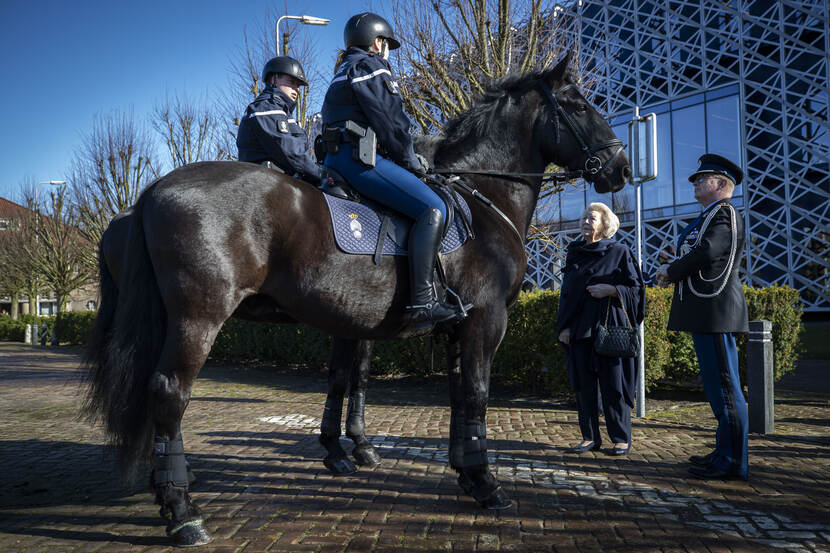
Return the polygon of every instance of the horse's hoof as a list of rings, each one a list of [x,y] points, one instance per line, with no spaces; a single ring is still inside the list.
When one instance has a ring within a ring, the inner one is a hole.
[[[355,448],[352,453],[353,456],[357,465],[372,467],[377,466],[381,464],[381,459],[374,448]]]
[[[183,547],[198,546],[208,544],[212,539],[204,526],[202,519],[195,520],[182,523],[168,530],[168,534],[172,539],[175,546]]]
[[[466,474],[462,472],[459,475],[457,480],[458,484],[464,492],[464,493],[468,495],[472,495],[473,486],[473,482],[471,480]]]
[[[338,476],[343,476],[355,473],[357,471],[357,467],[346,457],[332,460],[327,458],[323,461],[325,466],[330,470],[333,475]]]
[[[497,486],[487,497],[483,498],[476,496],[475,498],[479,506],[491,510],[501,510],[506,509],[512,506],[512,502],[500,486]]]

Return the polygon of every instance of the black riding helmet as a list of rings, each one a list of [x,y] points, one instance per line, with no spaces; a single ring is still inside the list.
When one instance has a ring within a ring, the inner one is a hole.
[[[265,65],[262,72],[262,82],[266,82],[271,74],[276,73],[289,75],[299,80],[304,86],[308,85],[303,69],[299,61],[288,56],[279,56],[269,60]]]
[[[346,48],[356,46],[367,48],[371,45],[376,37],[381,37],[389,41],[389,50],[400,48],[400,42],[395,38],[393,30],[391,26],[385,19],[378,15],[370,12],[364,12],[351,17],[346,24],[344,30],[344,40]]]

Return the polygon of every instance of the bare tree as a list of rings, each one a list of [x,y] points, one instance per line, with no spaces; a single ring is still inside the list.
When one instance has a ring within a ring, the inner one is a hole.
[[[30,211],[21,206],[5,218],[3,228],[0,232],[0,295],[8,295],[11,300],[11,310],[10,314],[13,319],[18,319],[19,299],[21,293],[30,293],[29,298],[34,298],[39,291],[37,287],[38,281],[36,271],[28,256],[24,254],[27,246],[35,241],[33,223],[34,219]]]
[[[396,29],[406,46],[397,58],[401,75],[401,91],[407,111],[424,133],[429,134],[441,130],[445,121],[469,108],[476,97],[483,94],[488,84],[513,72],[524,72],[547,68],[560,56],[568,38],[561,31],[566,22],[564,12],[558,5],[540,0],[522,0],[515,2],[508,0],[398,0],[396,4]]]
[[[70,179],[73,196],[73,206],[77,216],[78,229],[87,237],[89,264],[93,262],[100,239],[113,216],[134,204],[143,188],[158,175],[158,164],[155,160],[154,145],[146,129],[137,123],[132,112],[113,111],[106,115],[97,116],[91,131],[85,135],[82,144],[74,154]]]
[[[62,184],[57,190],[50,190],[49,199],[43,203],[45,210],[35,203],[34,218],[35,241],[26,243],[23,250],[33,266],[37,274],[42,276],[47,286],[55,292],[57,303],[57,318],[61,317],[67,299],[72,292],[92,282],[95,274],[94,265],[89,263],[88,252],[90,248],[87,240],[75,226],[76,219],[69,201],[69,188]]]
[[[243,30],[243,41],[232,59],[228,87],[219,104],[220,127],[216,137],[217,149],[228,159],[235,159],[237,152],[235,141],[240,118],[248,104],[260,94],[265,87],[261,80],[261,71],[267,61],[276,55],[276,41],[280,40],[280,54],[292,56],[300,61],[310,86],[300,89],[296,111],[296,121],[305,129],[307,124],[309,106],[322,94],[330,79],[331,69],[324,70],[318,62],[320,56],[314,37],[314,30],[309,31],[307,27],[289,20],[282,23],[280,30],[283,35],[277,39],[275,27],[279,15],[267,11],[260,26],[249,33],[247,28]]]
[[[222,157],[217,154],[214,138],[217,127],[214,113],[208,106],[205,98],[198,100],[188,96],[177,94],[172,97],[168,94],[155,105],[151,117],[151,123],[166,145],[172,167],[176,168],[193,162]]]

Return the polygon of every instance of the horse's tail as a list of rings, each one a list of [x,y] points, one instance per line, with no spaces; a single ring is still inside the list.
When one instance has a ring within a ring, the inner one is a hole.
[[[84,412],[90,419],[103,421],[109,441],[117,446],[119,460],[125,477],[130,481],[134,480],[138,467],[150,458],[154,428],[152,415],[148,403],[148,383],[158,363],[166,332],[166,314],[146,245],[142,217],[145,192],[136,204],[127,236],[115,236],[123,253],[119,257],[125,260],[117,287],[108,267],[104,252],[105,235],[100,244],[98,253],[101,301],[85,357],[89,386],[84,404]]]

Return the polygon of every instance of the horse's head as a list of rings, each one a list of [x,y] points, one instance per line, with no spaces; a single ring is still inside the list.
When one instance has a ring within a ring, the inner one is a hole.
[[[545,114],[541,126],[537,127],[538,141],[542,149],[542,157],[572,171],[581,170],[585,179],[594,185],[597,193],[615,192],[623,188],[632,173],[621,142],[616,136],[608,124],[591,104],[587,101],[571,78],[568,69],[570,58],[570,52],[552,69],[540,75],[539,84],[542,101],[541,108]]]

